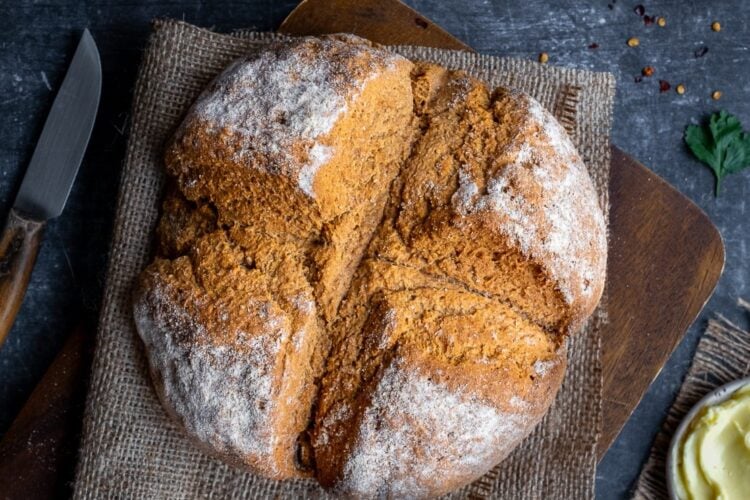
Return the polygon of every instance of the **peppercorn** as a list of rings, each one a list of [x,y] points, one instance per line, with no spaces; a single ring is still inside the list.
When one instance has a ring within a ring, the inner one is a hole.
[[[652,77],[655,71],[653,67],[651,66],[647,66],[642,69],[642,75],[646,77]]]
[[[627,45],[630,47],[638,47],[640,42],[639,39],[635,37],[632,37],[627,40]]]
[[[666,19],[663,17],[658,17],[657,20],[657,25],[660,27],[665,27],[666,25]]]
[[[548,62],[549,58],[549,56],[546,52],[542,52],[541,54],[540,52],[538,59],[540,63],[544,64]]]
[[[686,89],[684,85],[685,84],[678,84],[675,89],[677,93],[681,95],[685,93]]]
[[[671,86],[668,81],[663,80],[659,80],[659,89],[661,93],[666,92],[670,90]]]
[[[645,12],[645,10],[644,6],[639,4],[634,8],[634,12],[639,16],[643,16]]]
[[[718,21],[714,21],[711,25],[711,29],[715,32],[717,32],[721,31],[721,25]]]
[[[711,96],[713,100],[717,100],[721,99],[722,95],[722,92],[718,90],[714,90]]]

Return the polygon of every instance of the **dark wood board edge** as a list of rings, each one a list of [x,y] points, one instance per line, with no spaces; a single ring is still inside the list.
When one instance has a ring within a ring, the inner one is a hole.
[[[353,33],[378,43],[397,45],[418,45],[459,50],[473,51],[471,48],[419,13],[401,2],[390,0],[303,0],[280,25],[279,32],[295,35],[308,35],[338,33],[340,32]]]
[[[93,343],[80,326],[70,336],[40,382],[36,387],[0,443],[0,499],[70,498],[71,484],[77,459]]]
[[[719,233],[700,208],[648,169],[612,145],[610,197],[611,208],[608,273],[609,323],[602,333],[603,397],[603,425],[597,453],[601,459],[688,328],[710,296],[723,269],[724,259],[723,245]],[[384,44],[414,44],[453,49],[473,50],[398,0],[304,0],[281,24],[279,32],[297,35],[312,35],[347,31]]]
[[[603,331],[603,430],[598,445],[600,459],[614,440],[650,385],[659,373],[669,357],[710,297],[723,271],[725,255],[720,233],[703,211],[665,181],[613,145],[610,184],[610,236],[608,272],[609,317],[609,322]]]

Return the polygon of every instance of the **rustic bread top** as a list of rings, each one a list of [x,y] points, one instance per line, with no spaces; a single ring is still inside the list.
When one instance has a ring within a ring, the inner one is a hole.
[[[565,351],[552,336],[498,300],[479,295],[452,280],[430,276],[418,270],[378,260],[363,260],[335,324],[329,329],[335,347],[328,358],[317,403],[312,438],[319,482],[358,497],[389,495],[393,497],[421,497],[441,495],[472,480],[499,462],[531,431],[545,413],[561,381],[565,366]]]
[[[194,105],[186,124],[201,127],[213,137],[227,135],[232,147],[224,151],[214,146],[213,150],[234,156],[235,161],[295,180],[300,189],[310,197],[315,197],[313,182],[316,172],[332,155],[331,147],[319,141],[330,132],[341,115],[347,113],[347,106],[363,89],[369,80],[404,60],[399,56],[373,48],[371,44],[354,36],[341,35],[336,37],[305,38],[294,44],[276,43],[259,53],[234,62],[203,92]]]
[[[166,152],[166,166],[175,186],[164,204],[157,259],[143,274],[135,299],[136,324],[147,347],[155,384],[164,404],[204,446],[223,458],[275,479],[315,475],[324,486],[363,496],[438,495],[473,480],[501,460],[540,421],[561,383],[565,365],[564,335],[576,329],[596,306],[603,289],[606,258],[606,228],[593,186],[565,131],[534,99],[502,88],[492,93],[478,80],[431,64],[413,64],[350,35],[281,41],[233,64],[199,97]]]
[[[547,328],[564,332],[575,331],[594,309],[602,293],[606,268],[606,226],[593,185],[582,161],[562,127],[538,102],[521,93],[498,88],[492,95],[482,83],[459,72],[451,72],[431,64],[419,64],[413,73],[416,106],[420,121],[429,124],[418,139],[398,181],[399,187],[391,191],[391,203],[371,251],[373,255],[419,267],[429,272],[447,275],[481,292],[503,296]]]
[[[191,201],[210,200],[217,210],[222,225],[240,224],[268,233],[285,232],[288,237],[309,241],[317,238],[325,225],[343,224],[347,213],[360,212],[396,173],[404,149],[408,149],[411,117],[410,62],[357,38],[342,36],[299,39],[292,43],[275,43],[234,63],[201,94],[167,149],[166,158],[167,172],[175,178],[182,193]],[[372,168],[380,161],[381,168]]]
[[[536,101],[521,93],[499,90],[494,97],[494,106],[511,116],[513,133],[497,150],[492,167],[481,174],[469,168],[459,170],[459,185],[450,202],[457,216],[467,219],[481,217],[483,226],[496,228],[513,241],[523,254],[541,263],[555,282],[565,301],[573,308],[574,332],[593,311],[603,291],[607,251],[606,226],[593,184],[579,155],[559,122]]]

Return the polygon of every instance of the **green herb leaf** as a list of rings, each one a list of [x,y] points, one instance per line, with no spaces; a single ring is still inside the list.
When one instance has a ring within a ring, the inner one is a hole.
[[[686,129],[684,138],[686,143],[696,158],[705,163],[712,169],[716,177],[716,185],[715,196],[719,195],[721,183],[724,177],[729,174],[736,173],[750,166],[750,136],[742,131],[742,125],[736,117],[723,110],[712,115],[707,126],[689,125]]]

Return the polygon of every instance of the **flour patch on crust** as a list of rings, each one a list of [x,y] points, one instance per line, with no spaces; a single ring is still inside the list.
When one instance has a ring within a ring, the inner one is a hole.
[[[315,198],[314,182],[317,171],[334,155],[334,150],[323,142],[341,116],[346,113],[349,103],[357,98],[368,82],[383,71],[393,67],[400,56],[376,49],[354,37],[338,36],[320,38],[306,37],[291,43],[278,43],[273,47],[235,62],[219,75],[194,104],[191,113],[216,133],[226,131],[239,137],[247,147],[239,148],[236,153],[241,161],[247,161],[260,155],[267,159],[279,173],[289,174],[295,169],[298,186],[308,197]],[[353,60],[366,62],[365,69],[370,72],[359,76],[350,74]]]
[[[361,421],[358,439],[346,464],[343,481],[347,491],[355,495],[374,497],[382,493],[395,497],[418,497],[430,494],[424,487],[447,470],[454,477],[475,477],[478,471],[506,456],[530,430],[534,422],[520,407],[518,413],[504,412],[482,401],[474,395],[451,389],[407,367],[394,363],[386,369],[373,393],[373,398]]]
[[[249,456],[259,459],[271,454],[275,445],[273,429],[274,400],[271,373],[286,333],[279,327],[283,322],[268,316],[268,334],[249,337],[242,332],[237,332],[236,337],[241,345],[213,344],[204,327],[175,302],[163,285],[157,284],[150,289],[147,297],[135,303],[135,316],[137,331],[145,343],[151,368],[159,377],[163,402],[180,419],[187,431],[201,442],[209,444],[214,450],[240,461],[246,461]]]
[[[520,129],[528,133],[519,133],[504,147],[497,172],[487,180],[484,192],[480,192],[476,180],[464,169],[459,171],[458,187],[451,201],[455,211],[462,216],[484,212],[493,213],[501,231],[517,244],[523,253],[544,263],[548,271],[557,280],[559,288],[568,303],[579,297],[591,297],[596,291],[596,277],[604,274],[606,247],[606,227],[591,180],[581,159],[564,129],[535,99],[518,94],[519,105],[527,107],[528,115]],[[582,227],[579,214],[587,214],[595,227]]]

